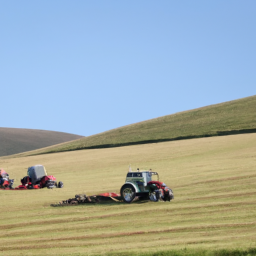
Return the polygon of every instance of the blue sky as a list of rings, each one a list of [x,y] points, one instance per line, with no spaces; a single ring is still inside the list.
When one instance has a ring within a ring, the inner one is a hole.
[[[0,0],[0,74],[1,96],[1,118],[0,127],[26,128],[59,131],[87,136],[122,126],[182,111],[254,95],[256,90],[256,1],[216,0],[207,1],[135,0],[128,1],[106,0],[89,1],[83,0],[70,1],[62,0],[45,1],[23,0]]]

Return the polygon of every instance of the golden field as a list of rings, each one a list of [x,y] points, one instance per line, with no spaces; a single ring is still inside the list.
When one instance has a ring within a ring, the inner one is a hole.
[[[1,203],[0,222],[1,236],[0,255],[104,255],[147,252],[168,251],[183,249],[203,249],[211,251],[222,249],[236,249],[255,248],[256,234],[256,133],[184,140],[114,148],[84,150],[24,157],[0,157],[0,167],[4,168],[15,181],[15,186],[19,186],[19,180],[26,175],[27,167],[37,164],[44,165],[49,175],[54,175],[58,180],[64,181],[64,188],[20,191],[7,191],[1,190]],[[91,204],[75,206],[54,207],[50,205],[72,197],[82,192],[91,195],[103,192],[118,192],[123,184],[130,164],[134,168],[147,169],[151,168],[160,174],[160,180],[164,182],[174,190],[175,199],[170,202],[137,202],[130,204],[120,203]]]

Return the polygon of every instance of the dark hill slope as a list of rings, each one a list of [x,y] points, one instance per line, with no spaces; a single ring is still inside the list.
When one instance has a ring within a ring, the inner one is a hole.
[[[33,150],[53,145],[82,138],[82,136],[67,133],[50,131],[42,130],[29,129],[9,128],[0,128],[0,156],[10,155]]]
[[[85,137],[76,141],[59,145],[33,152],[30,154],[57,152],[73,150],[95,148],[112,147],[137,144],[158,142],[182,139],[224,135],[244,133],[252,132],[256,132],[256,96],[249,97],[196,109],[165,116],[126,126],[115,129],[102,133],[91,136]]]

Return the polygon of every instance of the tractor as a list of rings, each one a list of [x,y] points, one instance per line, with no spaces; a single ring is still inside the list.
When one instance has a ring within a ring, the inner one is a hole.
[[[174,198],[173,191],[162,182],[159,181],[159,174],[151,170],[145,170],[139,171],[139,167],[135,173],[129,167],[129,172],[127,173],[125,183],[120,190],[120,194],[124,202],[129,203],[133,202],[135,198],[144,199],[148,199],[155,202],[159,201],[170,201]]]
[[[51,175],[47,175],[45,167],[41,165],[36,165],[28,168],[27,174],[28,175],[21,179],[21,181],[22,185],[21,185],[15,189],[38,189],[46,187],[49,189],[56,188],[62,188],[63,186],[63,182],[59,181],[58,184],[55,177]]]

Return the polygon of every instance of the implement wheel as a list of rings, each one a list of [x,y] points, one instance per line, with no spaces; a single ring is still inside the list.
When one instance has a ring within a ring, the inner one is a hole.
[[[64,185],[62,181],[59,181],[57,187],[59,188],[63,188]]]
[[[120,193],[122,198],[124,202],[129,203],[131,203],[134,199],[136,195],[136,193],[134,187],[130,184],[126,184],[122,186]]]

